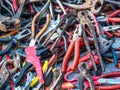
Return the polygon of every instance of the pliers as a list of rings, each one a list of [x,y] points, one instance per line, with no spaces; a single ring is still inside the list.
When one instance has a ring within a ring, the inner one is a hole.
[[[119,23],[120,22],[120,18],[118,17],[116,17],[120,14],[120,10],[118,10],[114,12],[113,13],[108,15],[105,17],[98,19],[96,20],[103,22],[107,21],[109,23],[114,22]]]
[[[48,35],[44,42],[43,41],[43,45],[45,45],[51,37],[59,28],[59,27],[63,27],[61,31],[56,39],[50,49],[51,52],[56,45],[63,34],[67,29],[70,25],[71,27],[71,21],[72,23],[75,18],[76,14],[76,12],[71,12],[67,14],[61,19],[61,20],[58,25],[53,29],[55,30],[51,30],[53,31],[49,34]]]
[[[94,79],[95,88],[101,90],[113,90],[120,89],[120,81],[119,83],[120,80],[119,75],[120,77],[120,72],[119,71],[117,72],[113,72],[101,75],[102,76],[92,76],[93,81]],[[100,85],[103,84],[108,84],[108,86],[106,85]]]
[[[29,46],[33,45],[31,46],[35,45],[36,41],[38,41],[38,40],[47,29],[49,25],[50,21],[50,16],[49,12],[46,16],[47,20],[45,25],[42,29],[42,31],[41,29],[35,37],[35,24],[38,19],[41,18],[47,9],[50,3],[50,0],[48,0],[48,1],[45,6],[44,6],[40,12],[37,12],[37,13],[34,17],[32,21],[31,32],[32,30],[31,38],[32,36],[32,38],[29,45]]]
[[[93,82],[92,78],[89,73],[89,69],[90,69],[88,64],[85,62],[83,62],[78,65],[78,69],[80,73],[80,81],[81,87],[80,85],[79,90],[88,90],[84,87],[82,87],[86,84],[84,82],[86,81],[88,84],[89,82],[90,90],[95,90],[94,82]]]
[[[82,37],[80,37],[82,32],[82,31],[79,30],[79,28],[75,28],[77,29],[75,30],[73,36],[73,40],[71,40],[70,44],[66,53],[63,60],[62,69],[63,72],[66,73],[68,61],[69,61],[71,56],[73,52],[74,51],[75,51],[74,54],[74,58],[73,62],[71,66],[71,70],[75,71],[74,70],[76,69],[78,61],[79,61],[80,53],[80,43],[82,39]]]
[[[0,38],[0,42],[8,42],[9,43],[7,48],[1,51],[0,52],[0,56],[5,54],[9,52],[13,47],[15,45],[17,45],[19,40],[21,40],[26,37],[30,35],[31,33],[32,32],[28,29],[26,29],[20,32],[16,35],[11,37],[12,36],[10,36],[6,38]]]
[[[82,4],[80,5],[65,3],[67,2],[62,2],[63,4],[74,9],[79,10],[84,10],[89,9],[90,10],[95,14],[99,13],[101,10],[103,6],[104,0],[84,0],[86,1]],[[98,4],[100,5],[98,7],[97,3]],[[97,9],[96,7],[97,6]]]

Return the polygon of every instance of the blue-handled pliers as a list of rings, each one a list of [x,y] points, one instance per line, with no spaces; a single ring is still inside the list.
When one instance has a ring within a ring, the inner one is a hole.
[[[115,51],[113,47],[111,45],[110,49],[113,56],[113,60],[116,67],[118,63],[117,59],[117,56]]]

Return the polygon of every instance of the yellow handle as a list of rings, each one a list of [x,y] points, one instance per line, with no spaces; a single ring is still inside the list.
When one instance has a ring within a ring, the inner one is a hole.
[[[36,75],[30,85],[32,88],[39,80],[38,75],[37,77]],[[43,73],[45,73],[48,67],[48,61],[45,61],[43,66],[42,69]]]

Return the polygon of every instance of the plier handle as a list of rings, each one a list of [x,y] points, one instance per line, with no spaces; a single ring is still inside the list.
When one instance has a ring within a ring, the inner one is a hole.
[[[73,40],[72,39],[68,48],[68,49],[63,60],[63,59],[62,70],[65,73],[67,69],[67,65],[69,60],[70,60],[71,55],[72,55],[73,51],[76,51],[74,52],[75,54],[74,54],[74,59],[72,65],[71,65],[71,70],[73,70],[74,71],[76,68],[77,67],[77,64],[79,60],[79,57],[80,57],[80,42],[81,42],[81,40],[83,38],[79,37],[79,34],[81,34],[82,31],[79,30],[77,27],[76,30],[74,31]],[[80,36],[81,36],[81,35]]]

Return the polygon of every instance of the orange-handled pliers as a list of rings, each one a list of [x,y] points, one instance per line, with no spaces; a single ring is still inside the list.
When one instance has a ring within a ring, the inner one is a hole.
[[[41,17],[42,17],[42,16],[46,11],[49,5],[50,1],[51,0],[48,0],[48,1],[45,6],[44,6],[40,12],[37,12],[37,13],[34,17],[32,21],[32,27],[31,25],[32,34],[33,35],[31,35],[33,39],[38,40],[41,35],[46,31],[49,25],[50,21],[50,16],[49,12],[46,16],[47,20],[45,26],[40,30],[36,36],[35,35],[35,24],[37,20]]]
[[[83,31],[79,30],[78,26],[74,32],[73,36],[73,40],[71,41],[67,51],[63,60],[62,69],[63,73],[66,73],[67,66],[68,62],[69,61],[71,56],[73,52],[74,51],[75,51],[74,54],[74,58],[73,62],[71,66],[71,70],[74,71],[76,69],[78,61],[79,61],[80,51],[80,43],[82,39],[82,37],[80,37],[82,32]]]

